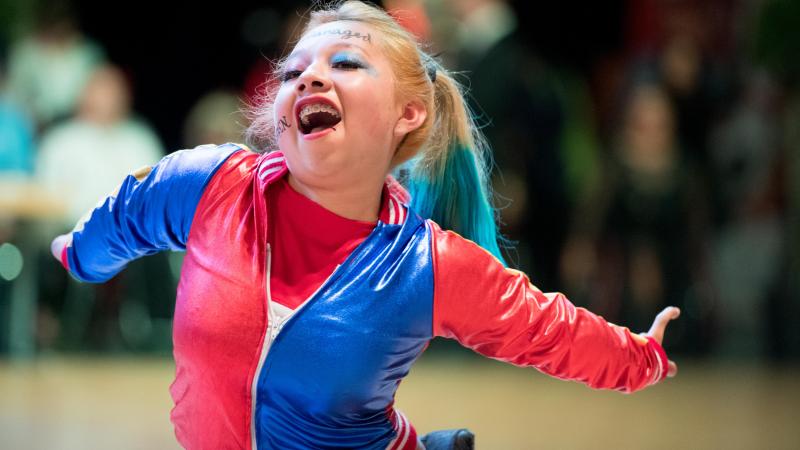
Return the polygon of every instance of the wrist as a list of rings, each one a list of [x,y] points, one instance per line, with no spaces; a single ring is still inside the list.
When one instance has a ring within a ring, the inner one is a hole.
[[[645,336],[648,341],[648,346],[652,348],[656,356],[658,366],[656,369],[656,376],[651,384],[655,384],[661,381],[667,377],[668,370],[669,368],[667,355],[662,345],[651,336]]]

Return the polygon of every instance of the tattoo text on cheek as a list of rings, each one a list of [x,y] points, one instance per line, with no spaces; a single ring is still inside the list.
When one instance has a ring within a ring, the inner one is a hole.
[[[371,44],[371,36],[369,33],[363,34],[359,32],[354,32],[349,29],[331,29],[321,31],[308,35],[308,37],[313,37],[323,35],[340,35],[342,40],[353,38],[362,39],[363,41]]]
[[[286,129],[291,127],[291,125],[286,117],[287,116],[282,116],[282,117],[279,121],[276,128],[276,135],[279,136],[283,133]]]

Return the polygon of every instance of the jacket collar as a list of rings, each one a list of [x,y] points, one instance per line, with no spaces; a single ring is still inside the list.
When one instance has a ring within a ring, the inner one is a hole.
[[[392,176],[388,175],[384,184],[381,210],[378,220],[389,225],[400,225],[404,223],[408,213],[408,205],[410,201],[410,196],[406,189]],[[288,170],[283,152],[274,151],[260,156],[257,164],[256,175],[259,192],[263,192],[269,185],[287,174]]]

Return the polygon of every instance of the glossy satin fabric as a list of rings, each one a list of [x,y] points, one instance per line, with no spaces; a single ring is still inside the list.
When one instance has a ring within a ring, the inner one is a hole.
[[[433,288],[429,230],[419,218],[407,219],[403,226],[380,223],[308,303],[296,312],[271,345],[261,370],[257,371],[268,323],[266,308],[266,191],[270,182],[286,173],[267,163],[274,155],[260,156],[241,152],[233,154],[220,168],[200,201],[189,238],[176,305],[174,335],[177,372],[171,391],[176,403],[172,416],[179,441],[188,448],[249,448],[252,429],[258,449],[317,448],[386,448],[396,435],[392,405],[396,388],[431,337]]]
[[[146,254],[161,243],[140,244],[142,236],[168,236],[186,248],[174,319],[174,353],[177,373],[170,390],[175,403],[171,416],[179,442],[188,449],[202,449],[295,448],[385,448],[397,436],[393,400],[398,385],[433,335],[454,339],[484,355],[522,366],[532,366],[557,377],[582,381],[594,387],[633,391],[662,380],[666,373],[666,356],[660,346],[572,304],[561,294],[543,294],[521,273],[507,269],[482,248],[404,209],[396,211],[401,225],[381,223],[279,333],[267,353],[263,352],[268,325],[267,308],[266,192],[271,182],[287,173],[281,154],[258,155],[229,145],[212,152],[180,155],[177,167],[198,166],[175,174],[188,174],[205,182],[183,180],[194,188],[184,192],[160,163],[145,181],[135,182],[94,214],[82,233],[75,233],[69,258],[85,273],[116,273],[132,255]],[[115,240],[122,225],[135,239]],[[199,185],[202,194],[195,208],[190,204]],[[148,196],[165,196],[169,201],[149,202]],[[127,205],[152,204],[162,208],[148,207],[127,209]]]
[[[592,387],[632,392],[662,380],[666,375],[668,358],[659,344],[613,324],[583,308],[575,307],[562,293],[544,293],[534,286],[523,272],[505,268],[487,251],[451,231],[443,231],[433,222],[433,251],[435,270],[434,335],[453,339],[483,355],[520,366],[533,366],[545,373],[563,379],[579,381]]]
[[[296,313],[272,343],[259,379],[256,411],[258,447],[270,449],[347,448],[385,449],[395,435],[388,411],[392,406],[397,387],[432,337],[433,272],[431,267],[429,230],[419,217],[410,217],[403,226],[380,223],[370,236],[357,248],[313,298]]]
[[[240,150],[231,156],[218,170],[199,203],[188,240],[178,290],[173,329],[174,353],[177,374],[170,389],[175,405],[170,416],[179,442],[187,449],[242,449],[251,447],[251,388],[267,323],[265,286],[266,258],[266,220],[263,191],[258,180],[259,155]]]
[[[108,280],[124,268],[132,259],[165,250],[184,250],[198,202],[218,167],[235,151],[241,150],[237,146],[229,144],[222,146],[208,145],[173,153],[165,157],[149,171],[148,176],[140,181],[133,175],[127,176],[115,193],[102,200],[84,223],[79,223],[72,233],[72,240],[66,248],[66,258],[67,268],[74,277],[82,281],[97,282]]]

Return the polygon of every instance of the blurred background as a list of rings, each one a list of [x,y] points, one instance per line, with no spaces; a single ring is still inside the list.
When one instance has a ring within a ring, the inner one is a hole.
[[[490,0],[386,0],[382,4],[468,86],[473,110],[493,148],[495,198],[508,242],[507,258],[544,291],[562,291],[575,303],[636,331],[646,331],[656,313],[668,305],[680,306],[683,315],[668,327],[664,346],[682,370],[677,378],[633,396],[596,391],[479,357],[449,342],[434,342],[401,387],[397,401],[421,432],[466,426],[476,432],[479,449],[620,448],[800,448],[796,414],[800,401],[800,0],[632,0],[535,2]],[[171,322],[181,254],[163,254],[140,260],[105,285],[86,285],[70,279],[48,253],[51,237],[68,230],[128,173],[176,150],[206,143],[240,142],[248,120],[242,111],[263,92],[271,60],[283,55],[309,4],[301,1],[230,1],[207,8],[182,2],[67,0],[0,0],[0,449],[177,448],[169,422],[168,386],[175,372],[171,357]]]

